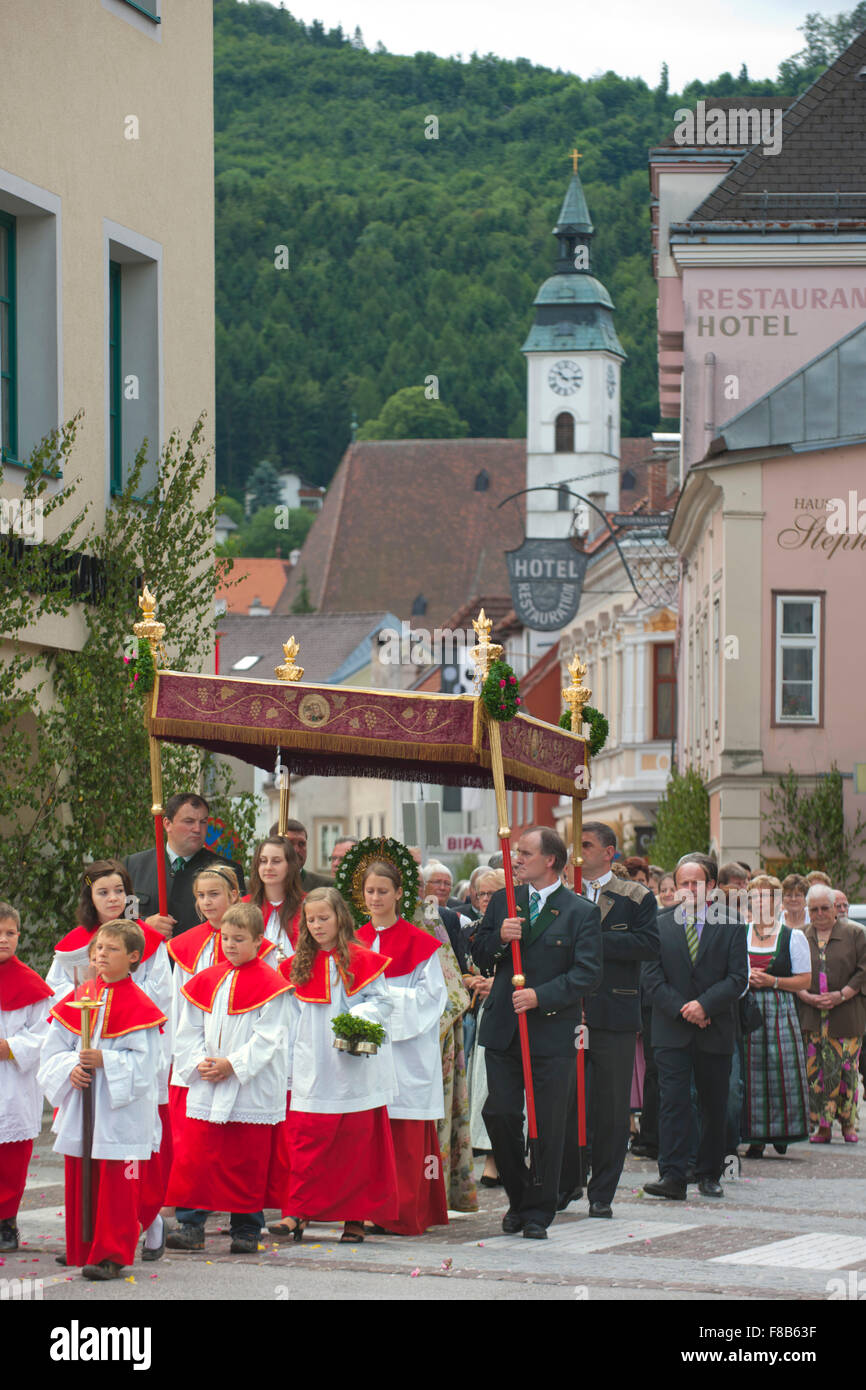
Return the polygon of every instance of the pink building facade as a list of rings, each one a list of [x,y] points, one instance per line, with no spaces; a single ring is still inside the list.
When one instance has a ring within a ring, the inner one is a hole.
[[[709,790],[712,849],[722,858],[775,865],[780,853],[768,831],[768,791],[791,766],[809,786],[836,765],[843,774],[843,803],[849,828],[866,801],[855,794],[854,765],[866,761],[863,592],[866,588],[866,535],[857,531],[856,501],[866,497],[866,197],[853,151],[866,135],[862,77],[866,53],[865,35],[853,43],[818,83],[784,112],[780,153],[765,156],[760,149],[662,146],[651,153],[655,263],[659,290],[659,377],[662,414],[681,418],[681,493],[669,536],[682,564],[677,646],[677,762],[699,770]],[[851,533],[836,534],[830,499],[849,499],[854,501]]]

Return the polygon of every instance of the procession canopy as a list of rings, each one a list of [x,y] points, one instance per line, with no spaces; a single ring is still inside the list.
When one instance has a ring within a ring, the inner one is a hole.
[[[396,691],[244,679],[159,671],[149,704],[148,729],[152,737],[171,743],[190,744],[272,771],[277,747],[287,768],[292,774],[342,775],[492,788],[488,730],[477,699],[470,695]],[[515,790],[545,790],[570,796],[587,794],[575,788],[585,786],[586,746],[582,738],[523,713],[500,725],[504,767],[508,786]]]

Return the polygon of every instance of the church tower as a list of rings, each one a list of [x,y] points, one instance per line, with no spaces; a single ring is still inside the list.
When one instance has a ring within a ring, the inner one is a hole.
[[[592,498],[605,511],[619,508],[620,406],[621,367],[626,355],[618,340],[613,322],[613,304],[607,290],[591,273],[591,246],[593,228],[576,165],[579,157],[575,151],[575,168],[554,230],[558,248],[554,274],[543,283],[536,297],[534,322],[522,350],[527,358],[527,488],[567,482],[571,490]],[[574,499],[551,491],[527,494],[527,537],[566,537],[570,530]]]

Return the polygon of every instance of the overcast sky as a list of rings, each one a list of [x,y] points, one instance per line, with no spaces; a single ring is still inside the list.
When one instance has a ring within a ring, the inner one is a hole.
[[[827,15],[853,11],[855,0],[716,0],[534,0],[518,5],[512,0],[285,0],[285,9],[307,24],[318,18],[329,29],[339,24],[351,35],[358,24],[369,49],[380,40],[391,53],[408,54],[424,49],[444,56],[492,53],[505,58],[523,57],[553,69],[560,67],[586,78],[611,69],[623,76],[640,76],[655,86],[663,60],[669,63],[671,89],[677,91],[689,80],[711,78],[726,70],[737,73],[745,60],[751,75],[775,77],[779,62],[801,48],[804,41],[796,29],[809,11]]]

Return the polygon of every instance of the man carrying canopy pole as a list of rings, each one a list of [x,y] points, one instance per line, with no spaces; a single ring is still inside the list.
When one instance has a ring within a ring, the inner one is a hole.
[[[472,957],[482,970],[496,972],[478,1040],[485,1047],[489,1094],[483,1113],[497,1165],[509,1198],[509,1210],[503,1220],[504,1232],[543,1240],[555,1215],[568,1109],[575,1085],[574,1034],[581,1021],[581,998],[596,989],[602,974],[600,911],[564,886],[561,879],[567,856],[565,844],[554,830],[544,827],[525,832],[517,845],[519,887],[516,894],[512,877],[510,841],[499,725],[490,718],[487,729],[507,887],[494,894],[472,942]],[[474,625],[479,640],[473,654],[482,682],[500,649],[489,642],[490,623],[482,612]],[[530,1168],[524,1160],[523,1120],[525,1094]]]

